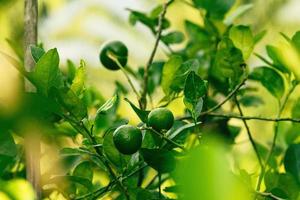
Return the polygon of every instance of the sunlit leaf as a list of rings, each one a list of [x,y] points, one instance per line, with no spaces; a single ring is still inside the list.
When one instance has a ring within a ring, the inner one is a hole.
[[[161,39],[164,43],[169,44],[175,44],[183,42],[184,38],[184,37],[183,33],[176,31],[175,32],[171,32],[167,34],[162,36]]]
[[[128,101],[130,100],[126,98],[123,100],[127,101],[135,112],[142,122],[147,123],[148,117],[148,113],[149,115],[150,111],[142,110],[137,107],[130,101]]]
[[[275,97],[278,99],[280,99],[283,95],[285,91],[285,86],[284,81],[282,77],[278,72],[271,68],[267,67],[258,67],[254,69],[250,75],[249,78],[257,81],[260,81],[263,86]]]
[[[236,19],[246,13],[252,8],[253,8],[253,4],[251,3],[249,4],[245,4],[241,5],[234,10],[234,11],[229,13],[229,14],[225,16],[224,23],[227,25],[229,25],[233,24]]]
[[[165,64],[163,68],[163,72],[161,86],[163,90],[166,95],[170,94],[172,90],[171,89],[170,87],[171,85],[177,70],[180,68],[182,62],[182,58],[179,56],[172,56]]]
[[[117,102],[118,96],[119,95],[114,95],[114,96],[105,102],[97,111],[96,118],[99,115],[105,114],[108,111],[113,108],[113,105],[114,107]]]
[[[34,70],[30,75],[31,78],[34,84],[39,92],[46,96],[48,96],[49,92],[52,87],[57,88],[61,88],[63,85],[62,75],[59,69],[59,57],[58,53],[56,49],[51,49],[40,58],[36,65]]]
[[[234,26],[230,29],[229,36],[233,43],[235,47],[241,50],[243,54],[243,56],[245,60],[248,59],[252,52],[254,47],[254,37],[250,28],[250,27],[242,25],[238,25],[240,26]]]
[[[213,77],[220,82],[224,84],[228,84],[232,87],[233,87],[239,83],[242,76],[244,72],[244,61],[242,52],[234,46],[232,41],[228,38],[224,37],[218,46],[218,50],[216,54],[214,63],[210,70],[210,73],[212,77]]]
[[[267,53],[270,58],[272,59],[273,63],[272,67],[273,66],[275,67],[279,70],[285,73],[290,73],[289,69],[287,69],[284,65],[284,61],[281,59],[280,54],[280,49],[279,49],[276,47],[271,45],[267,45],[266,48]]]
[[[72,81],[71,88],[71,89],[76,95],[80,95],[82,92],[84,88],[84,84],[86,72],[85,73],[86,68],[85,70],[85,64],[83,60],[80,61],[80,66],[76,71],[75,75]]]
[[[44,49],[40,47],[36,46],[30,46],[31,52],[31,54],[35,62],[37,63],[39,60],[45,53]]]

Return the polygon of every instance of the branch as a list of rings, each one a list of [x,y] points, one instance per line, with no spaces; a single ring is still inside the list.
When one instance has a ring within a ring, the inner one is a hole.
[[[139,100],[140,96],[135,87],[134,86],[134,85],[127,73],[123,66],[121,64],[115,56],[111,53],[108,54],[109,58],[110,58],[116,63],[121,70],[125,76],[127,80],[133,91]]]
[[[242,119],[243,122],[247,132],[248,137],[254,150],[258,160],[261,168],[262,170],[264,169],[264,165],[262,161],[262,159],[258,151],[258,149],[256,145],[254,140],[250,131],[250,129],[245,119]],[[243,112],[236,96],[234,96],[234,99],[237,106],[238,110],[240,114],[240,116],[243,116]]]
[[[161,37],[163,26],[163,20],[165,16],[167,9],[167,7],[173,2],[172,0],[167,2],[163,5],[163,9],[159,16],[158,27],[155,44],[148,61],[144,69],[144,80],[142,94],[140,100],[142,109],[146,109],[147,103],[147,95],[148,81],[149,69],[152,63],[158,47],[159,42]]]
[[[64,118],[69,121],[72,126],[79,132],[83,134],[83,136],[87,137],[93,145],[92,145],[97,154],[97,157],[100,159],[107,169],[109,173],[112,177],[116,183],[120,188],[124,194],[127,200],[129,200],[129,195],[127,190],[122,184],[116,175],[111,167],[109,162],[108,161],[103,155],[101,151],[101,150],[97,144],[97,142],[92,134],[88,129],[83,123],[83,122],[78,120],[74,114],[67,108],[66,108],[70,114],[74,117],[75,120],[74,120],[66,115],[63,115]]]
[[[38,4],[37,0],[25,0],[24,11],[24,62],[26,70],[32,70],[35,64],[32,58],[31,54],[30,45],[36,45],[37,43],[38,15]]]
[[[104,194],[108,191],[110,191],[108,190],[116,185],[116,180],[115,180],[111,182],[107,185],[108,186],[102,187],[94,191],[89,193],[76,198],[74,199],[77,200],[86,199],[91,196],[98,197]],[[122,181],[127,179],[134,175],[145,168],[146,167],[148,166],[145,163],[144,165],[137,169],[131,173],[124,177],[120,177],[119,176],[118,181]],[[119,180],[120,179],[122,180]]]
[[[233,95],[235,95],[235,94],[244,84],[248,77],[247,75],[244,75],[244,77],[240,83],[225,97],[225,99],[215,106],[201,113],[200,116],[203,116],[208,114],[218,109],[219,108],[229,100],[230,100]]]
[[[234,114],[215,113],[214,113],[209,113],[205,115],[217,117],[230,118],[234,118],[244,120],[251,120],[268,121],[273,122],[288,121],[298,123],[300,123],[300,119],[288,118],[271,118],[267,117],[251,116],[241,116]],[[190,117],[180,118],[181,119],[192,119],[192,117],[188,116]]]
[[[271,158],[275,148],[276,144],[276,142],[278,134],[279,127],[277,126],[279,125],[278,122],[277,122],[274,127],[274,136],[272,141],[272,145],[269,153],[268,153],[264,167],[264,169],[266,168]],[[297,85],[296,84],[292,84],[292,88],[291,86],[283,101],[281,105],[280,106],[278,114],[278,118],[280,117],[283,111],[284,110],[290,96],[295,89]],[[265,171],[262,171],[262,172],[259,177],[256,189],[257,190],[259,191],[260,189],[261,184],[264,177]]]
[[[31,71],[34,66],[34,62],[32,58],[30,49],[30,45],[36,45],[37,43],[38,14],[38,4],[37,0],[25,0],[24,9],[24,60],[25,70]],[[40,136],[31,132],[26,134],[24,140],[26,151],[26,176],[27,180],[31,183],[36,193],[37,199],[41,199],[40,172],[40,151],[41,153],[40,144]],[[28,80],[24,79],[25,90],[28,92],[35,91],[33,86]],[[22,72],[22,68],[20,68]]]

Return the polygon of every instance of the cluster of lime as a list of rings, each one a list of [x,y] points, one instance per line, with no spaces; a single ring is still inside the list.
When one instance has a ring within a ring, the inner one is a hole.
[[[142,142],[142,133],[140,129],[134,126],[130,125],[122,125],[115,130],[113,134],[113,139],[115,146],[118,150],[120,152],[124,154],[132,154],[136,152],[141,148]],[[165,108],[156,108],[149,113],[148,118],[148,125],[156,131],[160,132],[164,130],[169,130],[172,126],[174,121],[174,117],[172,113],[169,109]]]
[[[130,125],[122,125],[115,130],[113,134],[113,141],[116,147],[120,153],[129,155],[134,153],[138,151],[141,147],[143,138],[142,133],[140,129],[134,126]],[[126,47],[122,42],[118,41],[114,41],[106,44],[101,50],[99,58],[101,62],[104,67],[110,70],[116,70],[120,69],[119,64],[123,67],[127,64],[128,51]],[[165,108],[156,108],[149,113],[148,118],[147,125],[155,130],[155,131],[160,132],[164,130],[169,130],[172,126],[174,122],[174,117],[172,113],[169,109]],[[110,56],[112,54],[117,59],[118,63]]]

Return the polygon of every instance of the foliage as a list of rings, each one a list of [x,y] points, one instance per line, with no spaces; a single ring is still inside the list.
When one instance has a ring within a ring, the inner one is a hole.
[[[86,83],[86,65],[82,60],[78,67],[68,60],[66,72],[61,71],[58,49],[45,50],[40,46],[32,46],[31,51],[35,64],[33,72],[26,72],[21,63],[7,56],[21,74],[35,86],[36,92],[22,92],[23,103],[12,113],[0,112],[0,198],[21,199],[15,188],[27,188],[26,193],[22,193],[24,199],[33,199],[33,192],[28,182],[24,181],[26,174],[24,147],[20,141],[24,138],[29,124],[42,128],[42,141],[57,141],[65,137],[71,139],[76,145],[70,146],[60,145],[60,155],[63,172],[47,171],[41,183],[42,194],[45,199],[56,191],[68,199],[96,199],[108,195],[116,199],[169,199],[173,196],[179,199],[207,199],[211,200],[228,199],[240,200],[249,199],[287,199],[296,200],[300,198],[300,155],[299,138],[300,106],[299,101],[293,102],[288,99],[299,83],[300,49],[299,31],[291,38],[285,36],[284,51],[281,46],[266,45],[268,58],[255,54],[264,62],[264,66],[248,67],[248,60],[254,53],[255,46],[265,35],[265,31],[255,34],[249,25],[234,25],[235,18],[250,9],[249,5],[241,5],[235,10],[235,0],[194,0],[189,5],[203,14],[203,25],[186,20],[185,25],[186,33],[171,29],[170,21],[164,16],[170,6],[181,2],[172,0],[156,7],[147,13],[129,9],[130,14],[129,21],[132,25],[140,23],[147,27],[156,39],[156,44],[145,67],[141,67],[136,71],[126,65],[130,51],[122,42],[108,43],[115,44],[119,48],[105,46],[100,53],[100,59],[106,68],[116,70],[110,73],[124,73],[132,90],[136,96],[136,100],[129,100],[124,84],[118,82],[113,97],[105,101],[100,93]],[[253,149],[256,153],[258,165],[253,173],[239,168],[238,160],[233,160],[234,165],[230,166],[226,157],[240,132],[242,127],[232,126],[229,122],[230,117],[243,120]],[[137,133],[139,142],[142,133],[142,144],[136,144],[133,150],[126,151],[127,145],[123,143],[127,136],[119,138],[117,143],[122,145],[121,153],[116,146],[116,131],[121,126],[128,124],[130,120],[117,114],[121,101],[126,101],[139,118],[141,123],[130,126]],[[160,122],[161,112],[154,119],[164,128],[156,128],[152,120],[149,124],[150,110],[157,110],[150,107],[149,103],[159,88],[163,93],[160,102],[153,107],[166,107],[179,97],[185,105],[184,116],[174,116],[169,109],[165,109],[171,117],[172,127],[165,128],[165,121]],[[267,103],[264,97],[255,92],[259,84],[278,102],[278,118],[268,118],[253,116],[244,116],[242,110],[246,107],[257,107]],[[274,121],[274,137],[269,140],[273,142],[265,147],[253,138],[247,123],[249,119]],[[284,146],[277,146],[277,136],[283,132],[279,127],[279,121],[290,121],[292,128],[287,131]],[[159,42],[168,48],[167,60],[155,61],[155,55]],[[280,118],[288,103],[292,104],[292,118]],[[106,175],[109,183],[104,185],[95,179],[100,172]],[[180,44],[181,48],[173,49],[173,44]],[[132,80],[139,84],[138,90]],[[168,187],[162,188],[165,183]]]

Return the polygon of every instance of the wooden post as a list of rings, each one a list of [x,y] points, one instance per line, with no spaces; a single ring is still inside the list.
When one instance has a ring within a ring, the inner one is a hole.
[[[33,59],[31,55],[30,45],[37,45],[38,23],[38,0],[25,0],[24,11],[24,66],[27,71],[32,71],[35,64]],[[26,134],[25,138],[26,160],[26,175],[27,179],[32,185],[36,192],[37,200],[41,199],[40,174],[40,138],[38,133],[31,133],[30,129]],[[28,93],[34,91],[34,86],[25,79],[25,89]]]

